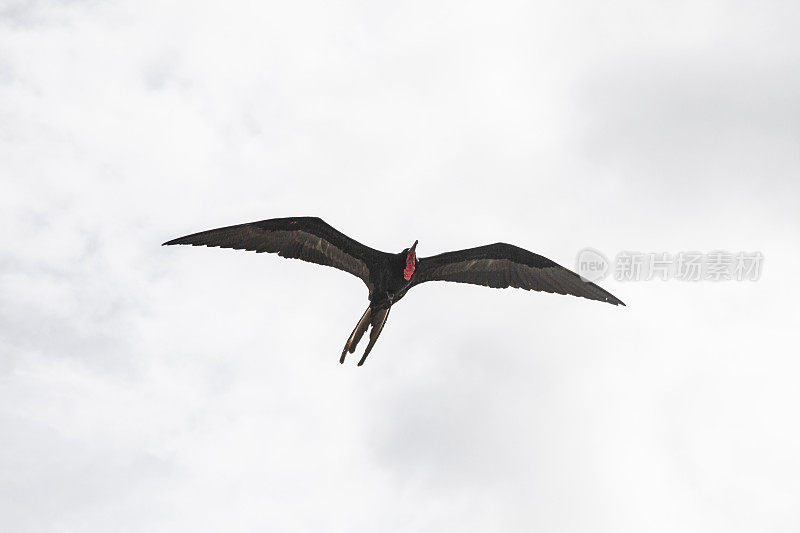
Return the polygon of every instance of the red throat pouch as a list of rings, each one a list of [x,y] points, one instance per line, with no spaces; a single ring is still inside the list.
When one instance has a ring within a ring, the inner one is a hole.
[[[403,274],[406,281],[410,280],[414,272],[416,259],[415,253],[416,252],[412,251],[408,253],[406,260],[406,266]]]

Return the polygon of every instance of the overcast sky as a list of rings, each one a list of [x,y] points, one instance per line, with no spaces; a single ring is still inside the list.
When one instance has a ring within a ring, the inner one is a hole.
[[[0,0],[0,529],[10,532],[340,531],[793,532],[800,530],[800,404],[796,270],[800,260],[800,3],[786,2],[298,2],[94,1]],[[602,285],[628,304],[623,308],[571,297],[443,283],[422,285],[396,306],[366,366],[338,365],[340,350],[367,303],[365,286],[347,273],[272,256],[228,250],[158,246],[179,235],[229,224],[295,215],[315,215],[369,246],[395,252],[419,239],[419,256],[499,241],[515,243],[571,268],[584,246],[604,252],[759,251],[765,258],[758,282],[601,281]]]

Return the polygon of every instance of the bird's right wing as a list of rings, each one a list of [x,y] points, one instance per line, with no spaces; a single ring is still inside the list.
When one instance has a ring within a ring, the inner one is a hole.
[[[625,305],[622,301],[593,283],[584,281],[575,273],[544,257],[513,245],[502,243],[445,253],[426,258],[420,258],[411,282],[415,284],[436,280],[475,284],[496,288],[514,287],[530,290],[572,295],[605,302],[615,305]]]
[[[164,245],[174,245],[179,244],[240,249],[252,251],[277,253],[281,256],[333,267],[350,273],[362,279],[371,291],[370,266],[382,252],[366,246],[345,235],[317,217],[292,217],[272,219],[214,229],[185,236],[164,243]]]

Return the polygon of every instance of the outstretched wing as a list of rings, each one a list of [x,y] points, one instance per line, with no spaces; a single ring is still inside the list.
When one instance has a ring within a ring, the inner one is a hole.
[[[364,245],[345,235],[317,217],[291,217],[272,219],[209,230],[181,237],[164,243],[164,245],[174,245],[179,244],[240,249],[252,251],[276,253],[286,258],[295,258],[314,263],[333,267],[350,273],[362,279],[372,291],[370,276],[370,265],[374,264],[374,258],[384,253]]]
[[[502,243],[445,253],[430,257],[419,259],[412,283],[416,284],[436,280],[475,284],[498,288],[514,287],[530,290],[572,295],[619,305],[626,305],[608,292],[593,283],[583,281],[577,274],[544,257],[513,245]]]

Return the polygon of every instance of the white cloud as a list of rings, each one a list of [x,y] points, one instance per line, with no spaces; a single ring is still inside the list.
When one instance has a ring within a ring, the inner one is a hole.
[[[799,525],[796,403],[792,266],[797,264],[797,78],[793,71],[798,9],[790,2],[765,10],[742,3],[576,6],[464,3],[363,4],[174,2],[9,2],[0,11],[0,431],[0,515],[13,531],[338,530],[593,531],[794,531]],[[605,251],[761,250],[765,257],[764,275],[755,283],[603,283],[630,306],[622,309],[567,297],[442,284],[417,289],[397,307],[365,367],[337,364],[340,349],[367,302],[361,282],[340,272],[273,257],[225,250],[160,248],[159,243],[178,235],[232,223],[289,215],[318,215],[367,245],[397,251],[419,238],[420,256],[500,240],[522,245],[568,266],[585,245]]]

